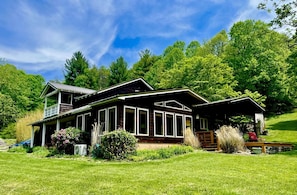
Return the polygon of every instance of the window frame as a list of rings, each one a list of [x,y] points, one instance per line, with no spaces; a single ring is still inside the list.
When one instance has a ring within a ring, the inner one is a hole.
[[[149,134],[149,109],[141,108],[137,108],[137,115],[138,119],[137,122],[138,120],[137,127],[137,135],[142,136],[148,136]],[[141,134],[140,131],[140,124],[141,126],[140,121],[140,111],[145,111],[147,116],[146,117],[146,124],[147,122],[146,127],[146,132],[148,133],[144,134]]]
[[[124,107],[124,111],[123,116],[124,117],[123,120],[123,128],[128,132],[132,134],[132,135],[136,135],[137,131],[137,109],[136,107],[128,106],[125,105]],[[134,110],[134,132],[132,133],[128,131],[127,131],[126,126],[126,109],[129,109]]]
[[[164,125],[165,127],[164,131],[165,129],[165,136],[168,137],[175,137],[175,133],[176,135],[175,130],[176,132],[175,123],[175,114],[171,112],[165,112],[164,119],[165,117],[164,123],[165,121]],[[168,135],[167,122],[167,115],[171,115],[172,117],[172,129],[173,127],[172,131],[172,135]]]
[[[208,130],[208,119],[206,118],[200,118],[199,121],[200,130]]]
[[[110,128],[109,130],[109,111],[113,109],[115,109],[115,128],[117,128],[117,106],[114,106],[106,108],[102,109],[99,109],[98,112],[98,122],[100,122],[101,124],[100,117],[100,112],[103,111],[105,112],[105,116],[104,129],[102,129],[103,131],[108,132],[109,132]]]
[[[86,117],[87,115],[91,117],[91,115],[92,117],[91,112],[86,112],[88,113],[81,114],[76,116],[76,128],[82,130],[80,131],[85,131],[86,129],[85,130],[86,124]],[[81,127],[82,128],[78,127],[78,118],[81,117],[82,119]]]
[[[184,138],[185,124],[184,125],[185,121],[184,116],[185,115],[176,113],[175,116],[175,125],[176,137],[179,138]],[[178,122],[177,117],[181,117],[182,123],[182,136],[178,135],[177,122],[177,120]]]
[[[164,129],[165,131],[164,122],[164,112],[162,111],[155,110],[153,115],[154,119],[154,136],[157,137],[164,137],[165,135]],[[162,116],[162,130],[163,134],[161,135],[157,135],[156,132],[156,113],[163,115]]]

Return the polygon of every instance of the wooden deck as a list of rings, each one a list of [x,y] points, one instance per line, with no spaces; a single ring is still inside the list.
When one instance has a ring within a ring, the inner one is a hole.
[[[261,150],[261,152],[264,153],[274,153],[273,151],[277,152],[284,151],[292,150],[293,149],[293,145],[288,143],[265,142],[245,142],[245,146],[249,149],[252,150],[256,148],[262,149]],[[218,141],[215,135],[214,131],[200,131],[196,132],[196,136],[197,136],[200,142],[201,146],[204,150],[211,151],[220,150],[220,148],[218,144]]]
[[[288,143],[283,143],[267,142],[246,142],[245,145],[247,148],[257,147],[261,147],[261,152],[263,153],[267,153],[267,148],[271,148],[273,147],[278,148],[279,151],[287,150],[287,149],[291,150],[293,149],[293,145]]]

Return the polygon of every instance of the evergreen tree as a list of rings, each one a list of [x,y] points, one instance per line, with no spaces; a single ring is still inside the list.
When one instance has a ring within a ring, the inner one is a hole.
[[[110,67],[109,85],[109,86],[117,84],[122,82],[127,81],[128,76],[127,61],[126,63],[124,59],[121,55],[114,63],[113,61]]]

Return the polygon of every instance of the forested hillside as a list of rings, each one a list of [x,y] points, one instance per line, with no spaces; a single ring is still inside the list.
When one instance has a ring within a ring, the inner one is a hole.
[[[245,96],[250,96],[266,108],[267,112],[283,112],[296,106],[297,86],[296,80],[297,74],[297,46],[291,44],[295,39],[279,33],[271,29],[269,25],[261,21],[248,20],[235,23],[231,28],[229,33],[223,30],[207,41],[200,43],[196,40],[186,43],[181,40],[176,42],[164,49],[163,53],[159,55],[154,54],[148,49],[139,52],[139,60],[133,64],[128,65],[125,59],[121,56],[108,66],[91,65],[80,51],[74,53],[71,59],[67,59],[65,63],[64,77],[63,83],[73,85],[100,90],[115,84],[141,77],[151,84],[155,89],[176,88],[188,87],[200,95],[211,101],[232,97]],[[4,63],[0,67],[0,130],[3,134],[4,129],[21,117],[27,112],[36,110],[42,103],[39,97],[45,83],[43,77],[39,75],[31,75],[17,69],[12,65]]]

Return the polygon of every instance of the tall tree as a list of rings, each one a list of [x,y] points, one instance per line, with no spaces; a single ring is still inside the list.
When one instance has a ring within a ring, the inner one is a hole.
[[[187,46],[186,51],[185,53],[186,57],[193,57],[197,52],[197,51],[200,47],[200,43],[197,41],[191,41],[189,45]]]
[[[84,75],[89,68],[89,64],[87,60],[82,53],[82,52],[79,51],[74,53],[71,59],[67,59],[65,65],[64,75],[65,79],[65,84],[71,85],[75,85],[75,80],[76,80],[79,75]],[[78,86],[83,87],[85,87],[85,84],[80,82],[77,82],[76,84],[80,83],[79,84]],[[80,80],[82,80],[81,78]]]
[[[267,102],[266,100],[267,109],[271,111],[281,110],[288,106],[289,106],[288,95],[287,91],[289,90],[287,71],[288,71],[288,64],[286,60],[291,51],[288,48],[286,36],[269,29],[270,26],[260,21],[247,20],[234,24],[230,32],[231,39],[226,50],[225,60],[234,70],[236,80],[238,81],[238,85],[235,89],[242,92],[247,89],[253,92],[257,91],[261,94],[267,96]]]
[[[165,72],[160,82],[160,88],[173,88],[188,87],[204,97],[210,100],[218,100],[223,99],[227,97],[234,97],[238,95],[233,89],[236,84],[233,74],[233,70],[225,63],[218,57],[213,55],[207,55],[209,56],[201,57],[195,56],[190,58],[186,58],[176,63],[173,68]]]
[[[111,64],[110,68],[109,85],[114,85],[122,82],[127,81],[128,75],[127,63],[121,55],[116,61]]]
[[[146,50],[140,52],[139,54],[140,60],[136,63],[134,64],[132,68],[129,72],[129,78],[132,79],[139,78],[143,78],[145,75],[150,69],[158,59],[158,57],[152,54],[150,50],[146,49]]]

